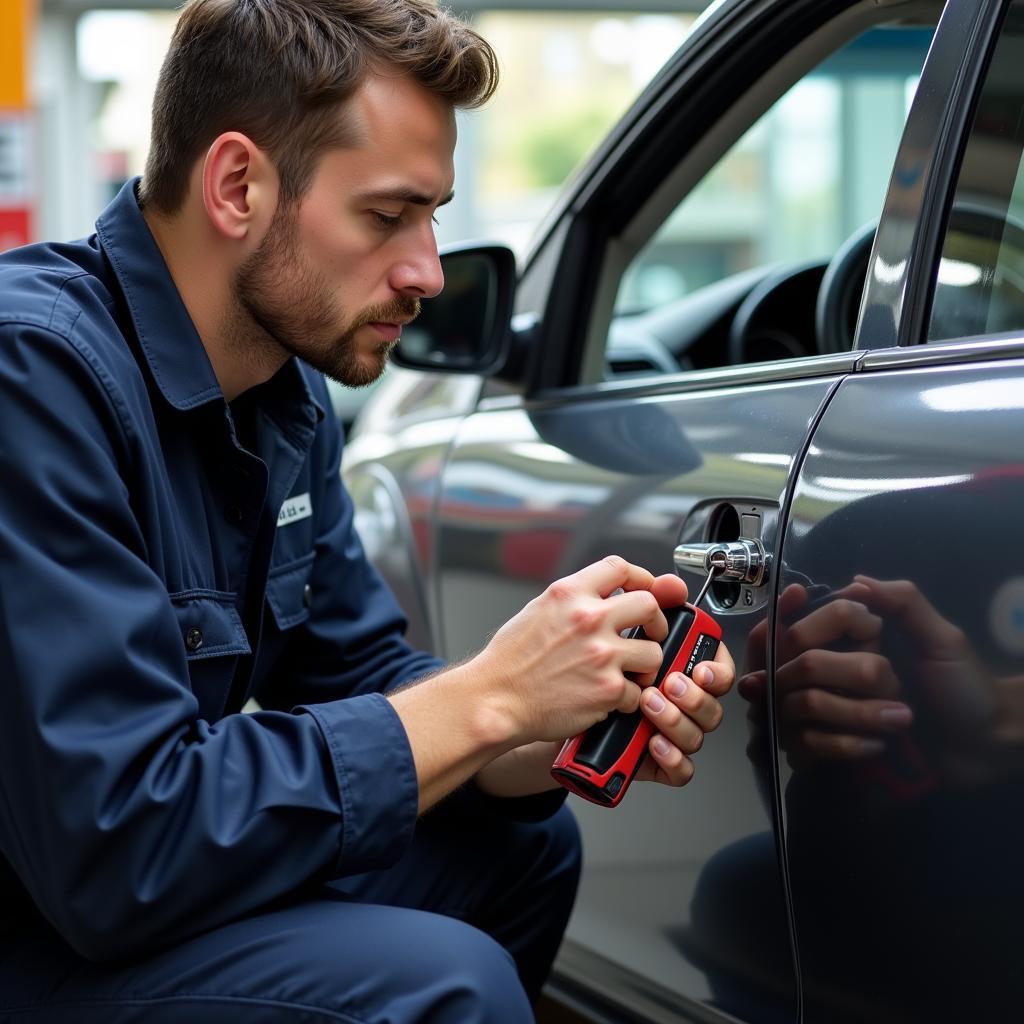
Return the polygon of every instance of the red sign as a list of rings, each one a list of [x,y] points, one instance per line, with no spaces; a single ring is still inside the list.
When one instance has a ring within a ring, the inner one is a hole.
[[[30,243],[31,214],[27,208],[10,208],[8,209],[0,209],[0,252]]]

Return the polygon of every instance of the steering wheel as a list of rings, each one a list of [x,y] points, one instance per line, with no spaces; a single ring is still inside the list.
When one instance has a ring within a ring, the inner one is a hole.
[[[823,354],[845,352],[852,350],[860,297],[863,288],[877,225],[875,220],[860,228],[845,241],[827,265],[818,294],[815,312],[815,334],[818,351]]]
[[[877,224],[872,222],[865,225],[847,239],[827,266],[818,295],[815,314],[817,347],[820,353],[846,352],[852,350],[857,317]],[[960,201],[953,206],[948,217],[944,255],[949,256],[950,237],[963,236],[971,246],[963,258],[971,264],[995,266],[1003,247],[1008,246],[1024,255],[1024,225],[1004,211],[993,210],[979,203]],[[940,306],[943,289],[937,289],[934,301],[951,336],[968,336],[982,331],[1014,330],[1019,328],[1024,312],[1024,296],[1008,305],[1003,295],[1004,310],[994,303],[994,296],[980,290],[961,287],[956,289],[955,302]],[[998,323],[1000,311],[1006,322],[1005,326]],[[979,244],[988,247],[988,251],[978,249]]]

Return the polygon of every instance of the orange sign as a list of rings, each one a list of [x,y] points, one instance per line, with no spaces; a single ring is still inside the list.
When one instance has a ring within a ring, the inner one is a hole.
[[[30,43],[30,26],[35,7],[33,0],[1,0],[0,5],[0,108],[19,110],[29,106],[28,88],[28,55]]]
[[[32,176],[33,121],[29,91],[29,55],[36,7],[35,0],[0,0],[0,251],[30,242],[34,190]]]

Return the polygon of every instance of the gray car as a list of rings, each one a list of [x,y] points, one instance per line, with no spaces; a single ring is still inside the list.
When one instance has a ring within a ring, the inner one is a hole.
[[[714,580],[706,602],[738,663],[738,682],[685,790],[635,785],[614,810],[571,797],[587,844],[582,889],[550,991],[592,1021],[906,1022],[1020,1020],[1024,1011],[1021,926],[1024,897],[1024,562],[1019,534],[1024,499],[1024,1],[1012,0],[730,0],[715,4],[573,183],[519,270],[501,246],[458,248],[444,257],[448,286],[403,338],[399,364],[358,418],[343,464],[367,550],[408,609],[411,640],[454,660],[480,647],[490,633],[553,580],[613,551],[660,573],[678,565],[695,593],[708,543],[751,556]]]

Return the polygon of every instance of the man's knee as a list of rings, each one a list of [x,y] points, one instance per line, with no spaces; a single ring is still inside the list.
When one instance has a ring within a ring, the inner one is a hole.
[[[301,940],[286,951],[293,973],[290,983],[284,980],[279,962],[277,974],[283,986],[267,995],[275,999],[291,999],[297,1004],[314,1005],[372,1024],[379,1021],[418,1022],[425,1024],[528,1024],[532,1019],[530,1005],[517,974],[516,965],[509,953],[482,931],[456,919],[430,913],[389,907],[327,903],[316,905]]]
[[[413,999],[422,1006],[423,1017],[413,1014],[408,1020],[421,1020],[446,1024],[527,1024],[533,1020],[530,1003],[518,974],[515,960],[498,942],[476,928],[453,919],[440,918],[432,934],[437,948],[424,966],[433,978],[427,981],[426,1000]]]

